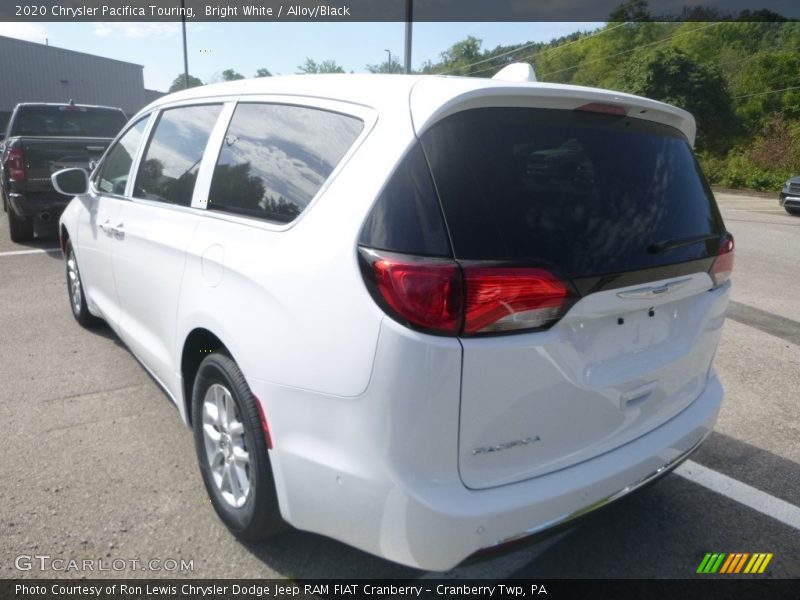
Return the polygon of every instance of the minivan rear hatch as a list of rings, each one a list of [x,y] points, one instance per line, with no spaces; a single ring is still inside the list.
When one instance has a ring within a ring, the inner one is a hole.
[[[455,110],[420,133],[420,140],[438,194],[454,258],[468,274],[470,265],[540,269],[560,280],[568,291],[559,318],[533,330],[508,328],[464,333],[458,469],[466,486],[477,489],[506,484],[565,468],[624,444],[664,423],[689,405],[704,389],[722,325],[727,288],[708,293],[715,286],[709,273],[722,245],[731,244],[711,193],[700,172],[685,133],[659,120],[638,118],[630,107],[607,106],[590,99],[573,109],[522,107],[517,97],[508,107],[494,99],[492,105]],[[464,277],[469,297],[469,274]]]

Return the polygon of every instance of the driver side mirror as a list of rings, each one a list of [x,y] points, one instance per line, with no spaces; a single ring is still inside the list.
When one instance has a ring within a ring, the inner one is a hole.
[[[67,168],[56,172],[51,176],[51,180],[56,191],[67,196],[77,196],[87,194],[89,187],[89,181],[87,172],[81,168]]]

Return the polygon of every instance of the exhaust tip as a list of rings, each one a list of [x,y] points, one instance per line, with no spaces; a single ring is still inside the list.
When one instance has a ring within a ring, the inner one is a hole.
[[[46,222],[50,220],[50,213],[45,211],[39,213],[39,217],[42,221]]]

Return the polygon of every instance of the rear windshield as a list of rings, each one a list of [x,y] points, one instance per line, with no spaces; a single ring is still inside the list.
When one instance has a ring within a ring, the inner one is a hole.
[[[515,108],[472,109],[447,117],[420,137],[440,198],[456,258],[465,259],[538,262],[557,268],[565,276],[574,277],[625,272],[702,258],[715,254],[717,241],[703,239],[722,235],[724,228],[716,205],[687,142],[678,130],[643,120],[575,111]]]
[[[127,120],[122,111],[113,109],[75,106],[23,106],[18,109],[9,136],[91,137],[101,137],[112,138],[116,136]]]

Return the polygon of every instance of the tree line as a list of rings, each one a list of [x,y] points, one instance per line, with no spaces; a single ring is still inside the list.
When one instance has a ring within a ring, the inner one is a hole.
[[[674,20],[649,14],[645,0],[629,0],[610,15],[609,22],[596,30],[579,32],[544,43],[531,42],[485,49],[481,40],[471,35],[442,52],[437,61],[425,61],[418,73],[489,77],[512,62],[528,62],[534,66],[538,80],[604,88],[642,95],[679,106],[694,114],[698,127],[696,150],[709,181],[731,187],[776,190],[787,176],[800,174],[800,23],[788,21],[768,11],[725,14],[715,9],[693,9]],[[341,73],[345,70],[333,60],[316,61],[308,57],[297,73]],[[395,55],[380,64],[366,65],[365,70],[378,73],[402,73],[402,66]],[[243,75],[230,68],[222,72],[219,80],[243,79]],[[177,78],[170,89],[183,89],[183,74]],[[270,76],[268,69],[258,69],[256,77]],[[200,80],[190,76],[190,85],[202,85]]]

